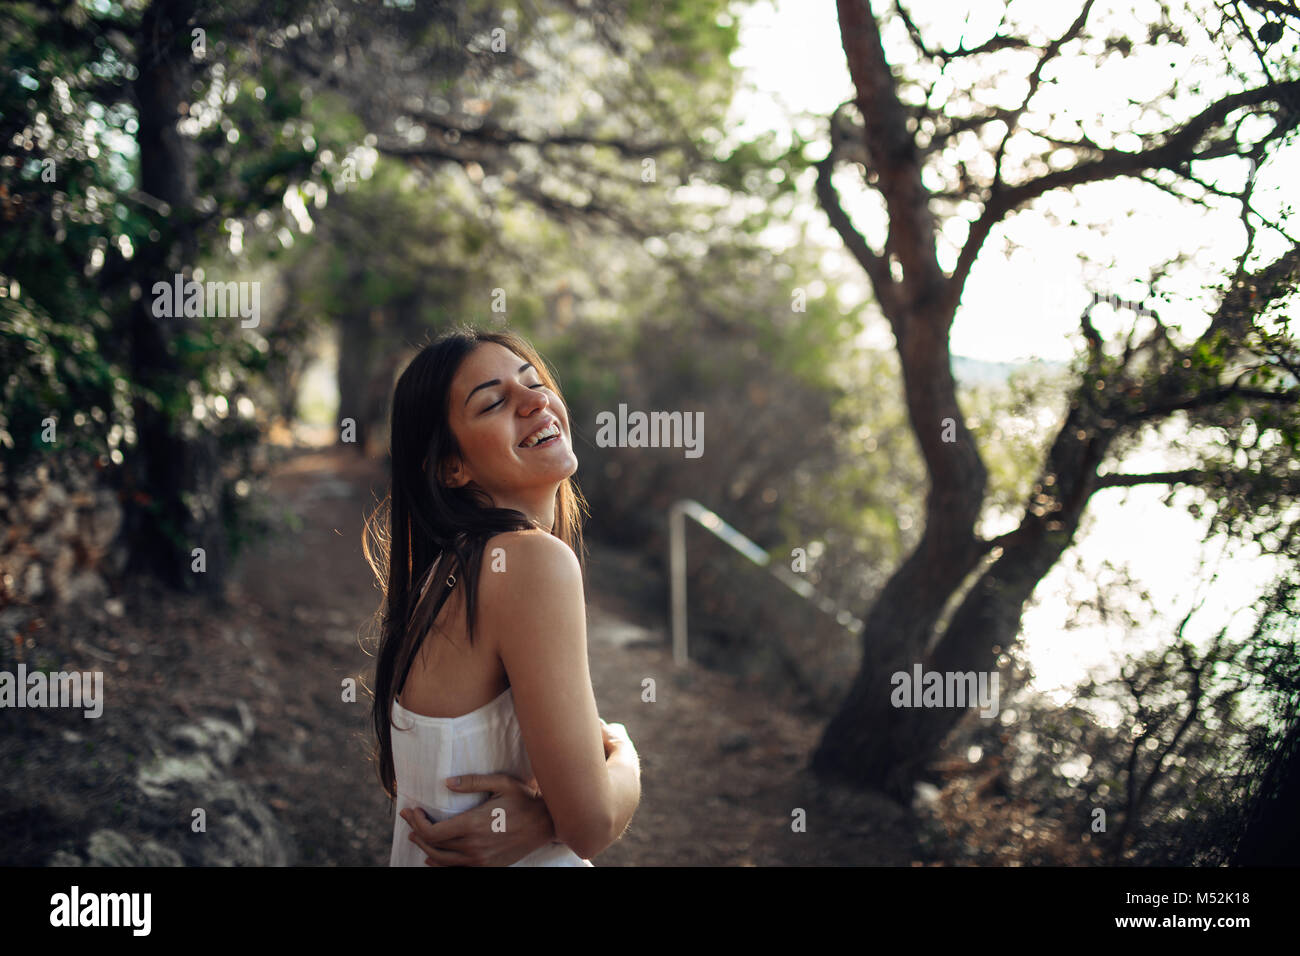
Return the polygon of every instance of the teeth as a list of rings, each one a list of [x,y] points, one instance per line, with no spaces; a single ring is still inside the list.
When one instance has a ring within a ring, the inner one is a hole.
[[[525,441],[522,447],[527,448],[532,447],[542,440],[560,434],[558,427],[553,423],[535,434]]]

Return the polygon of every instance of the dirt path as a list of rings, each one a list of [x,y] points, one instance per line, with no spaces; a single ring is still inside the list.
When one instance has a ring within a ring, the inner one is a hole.
[[[393,833],[388,804],[370,762],[369,682],[373,661],[365,649],[380,595],[361,551],[362,524],[384,493],[383,467],[343,450],[289,452],[273,470],[268,494],[257,498],[272,533],[241,555],[222,605],[130,578],[121,594],[103,606],[8,608],[12,634],[0,647],[0,670],[93,671],[104,677],[104,713],[91,720],[73,708],[0,708],[0,862],[10,865],[385,866]],[[601,716],[625,724],[641,755],[643,798],[628,833],[595,860],[598,865],[915,865],[917,860],[960,864],[1087,863],[1080,846],[1031,805],[986,792],[991,777],[968,767],[940,801],[942,819],[918,821],[890,800],[822,786],[802,769],[819,736],[821,721],[792,713],[758,687],[696,664],[675,668],[664,631],[665,587],[651,561],[588,543],[589,656]],[[199,808],[211,816],[207,830],[195,831],[191,820]],[[346,680],[357,681],[356,700],[343,700]],[[655,699],[642,700],[651,680]]]
[[[899,808],[885,800],[829,792],[801,770],[821,728],[782,711],[732,678],[696,667],[675,669],[658,609],[615,596],[629,590],[609,583],[641,579],[652,594],[656,587],[634,556],[592,546],[588,564],[589,648],[593,683],[602,717],[625,724],[642,758],[644,796],[625,837],[595,860],[598,865],[758,865],[823,863],[909,865],[913,838]],[[371,662],[357,641],[379,598],[360,548],[362,521],[384,492],[383,475],[377,464],[332,450],[297,453],[275,470],[271,493],[284,528],[246,557],[230,591],[233,601],[256,624],[242,638],[257,645],[254,680],[267,691],[254,696],[258,732],[236,769],[238,776],[262,790],[295,839],[301,864],[386,865],[391,831],[386,801],[367,759],[370,742],[367,696],[361,692],[357,703],[341,703],[340,683],[347,677],[368,678]],[[791,829],[797,807],[805,811],[806,832]],[[655,701],[641,700],[646,679],[654,680]]]

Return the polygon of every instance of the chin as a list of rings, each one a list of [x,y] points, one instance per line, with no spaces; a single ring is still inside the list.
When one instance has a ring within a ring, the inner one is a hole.
[[[576,458],[570,458],[568,465],[562,465],[547,475],[547,480],[553,481],[558,483],[574,475],[579,467]]]
[[[562,456],[556,456],[545,462],[531,462],[532,468],[538,469],[535,473],[538,480],[560,482],[574,475],[578,469],[578,459],[570,448],[567,454]]]

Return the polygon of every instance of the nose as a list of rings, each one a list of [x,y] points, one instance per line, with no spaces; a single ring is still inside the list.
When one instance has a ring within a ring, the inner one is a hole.
[[[546,408],[549,404],[549,400],[544,391],[534,388],[525,388],[525,398],[521,405],[521,410],[525,416],[532,415],[538,408]]]

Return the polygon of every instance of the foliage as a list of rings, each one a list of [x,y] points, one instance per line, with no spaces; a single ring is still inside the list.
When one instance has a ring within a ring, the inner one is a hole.
[[[1033,806],[1036,819],[1055,821],[1053,840],[1016,859],[1023,865],[1063,864],[1083,851],[1093,863],[1214,867],[1229,863],[1270,765],[1285,758],[1283,743],[1293,734],[1300,708],[1299,579],[1292,566],[1266,592],[1249,633],[1230,639],[1222,629],[1207,642],[1189,639],[1196,608],[1187,614],[1167,645],[1127,660],[1118,678],[1083,683],[1063,705],[1032,691],[1005,698],[1004,710],[1014,710],[1014,725],[976,719],[966,722],[947,744],[951,753],[978,753],[972,773],[997,762],[1002,783],[1014,806]],[[984,816],[1004,812],[987,799],[979,801]],[[949,835],[978,842],[977,827]]]

